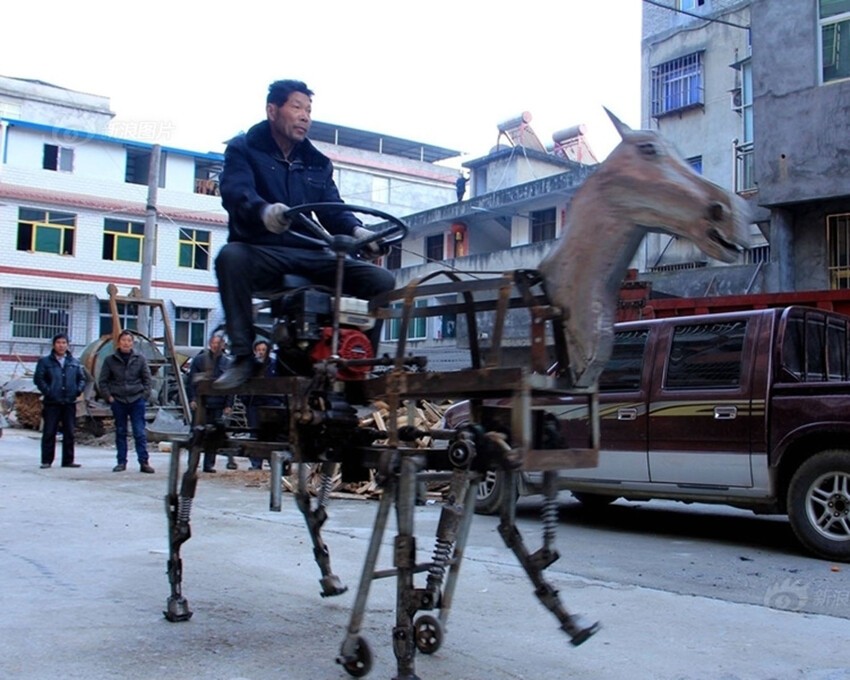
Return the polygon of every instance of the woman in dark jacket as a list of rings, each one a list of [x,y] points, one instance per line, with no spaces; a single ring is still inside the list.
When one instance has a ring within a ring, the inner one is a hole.
[[[115,422],[116,434],[117,463],[112,471],[119,472],[126,470],[128,453],[127,438],[128,434],[127,423],[128,417],[131,424],[140,471],[146,473],[154,473],[154,469],[150,466],[146,440],[145,427],[146,398],[151,392],[151,374],[145,357],[134,350],[134,339],[131,332],[124,330],[118,336],[118,350],[104,360],[98,385],[100,394],[111,406]]]

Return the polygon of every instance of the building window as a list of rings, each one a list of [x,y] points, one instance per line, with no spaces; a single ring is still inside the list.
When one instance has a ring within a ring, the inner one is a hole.
[[[820,13],[822,72],[822,79],[823,83],[841,79],[850,78],[850,0],[819,0]]]
[[[386,177],[372,176],[371,193],[371,200],[376,203],[388,204],[390,201],[390,195],[391,185],[390,178]]]
[[[678,9],[686,11],[692,11],[700,8],[705,5],[705,0],[678,0]]]
[[[149,175],[152,156],[152,150],[133,147],[127,148],[126,163],[125,182],[130,183],[147,185],[149,182]],[[160,158],[158,185],[161,188],[165,187],[166,152],[162,151]]]
[[[762,244],[744,250],[743,255],[745,264],[769,264],[770,260],[770,244]]]
[[[396,270],[401,268],[401,247],[397,245],[391,245],[386,256],[386,268],[389,270]]]
[[[425,254],[427,262],[440,262],[444,260],[444,238],[443,234],[438,234],[436,235],[426,237],[425,244]]]
[[[43,159],[43,168],[49,170],[67,172],[73,172],[73,168],[74,152],[73,148],[63,147],[50,144],[44,144]]]
[[[103,250],[102,256],[104,260],[133,262],[140,263],[142,259],[142,251],[144,235],[144,223],[113,219],[104,219]]]
[[[116,303],[116,307],[118,315],[118,326],[123,330],[138,330],[138,305],[134,304],[120,303]],[[113,321],[109,300],[101,300],[99,303],[99,330],[100,336],[112,335],[113,329]]]
[[[72,296],[67,293],[26,290],[14,291],[10,315],[12,338],[50,339],[58,333],[70,334],[70,316],[72,304]]]
[[[25,208],[19,208],[19,215],[17,241],[17,250],[31,252],[40,252],[67,255],[74,255],[74,240],[76,221],[76,214]]]
[[[850,213],[829,215],[826,217],[828,257],[828,268],[830,289],[850,289]]]
[[[685,159],[685,161],[696,173],[701,174],[703,173],[703,157],[700,155],[691,157]]]
[[[219,185],[222,168],[221,163],[196,159],[195,162],[195,184],[194,193],[199,194],[215,196],[220,196],[220,189]]]
[[[735,191],[748,191],[756,188],[754,159],[753,104],[752,75],[752,62],[748,60],[741,64],[741,87],[739,93],[739,102],[733,101],[733,105],[738,104],[737,108],[742,118],[741,141],[735,148]],[[732,91],[734,97],[736,91]]]
[[[703,105],[704,101],[703,74],[703,52],[699,51],[667,62],[652,68],[651,77],[652,98],[651,103],[652,116],[658,117],[669,113]]]
[[[177,307],[175,311],[175,342],[177,346],[196,347],[202,348],[206,346],[208,309]]]
[[[544,210],[531,212],[531,243],[536,243],[555,239],[556,235],[556,208],[551,208]]]
[[[181,228],[179,232],[179,246],[178,244],[179,258],[178,265],[181,267],[203,270],[209,270],[210,240],[211,232],[204,230],[198,230],[185,228]]]
[[[426,338],[427,328],[427,317],[415,317],[410,319],[407,331],[407,339],[412,340],[421,340]],[[393,318],[386,321],[384,325],[384,341],[396,341],[400,339],[401,318]],[[427,300],[420,299],[415,302],[415,307],[427,307]],[[393,309],[402,309],[402,303],[395,303],[390,306]]]

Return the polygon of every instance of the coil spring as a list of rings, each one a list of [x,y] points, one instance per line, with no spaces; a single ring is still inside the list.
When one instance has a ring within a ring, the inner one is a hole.
[[[556,498],[547,496],[544,500],[541,511],[541,518],[544,546],[549,547],[555,540],[558,521],[558,506]]]
[[[321,481],[319,490],[317,496],[318,507],[327,507],[332,486],[332,475],[323,470],[321,476]]]
[[[437,538],[435,543],[435,547],[433,552],[432,561],[427,579],[427,586],[429,590],[437,589],[442,582],[451,553],[452,547],[452,542],[448,540]]]
[[[177,516],[178,522],[184,523],[188,523],[190,518],[191,510],[193,502],[193,498],[189,497],[180,497],[178,500],[178,511]]]

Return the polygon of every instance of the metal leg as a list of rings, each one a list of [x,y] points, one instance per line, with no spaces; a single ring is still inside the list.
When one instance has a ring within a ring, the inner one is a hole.
[[[167,601],[167,608],[163,613],[167,620],[174,622],[190,620],[192,614],[188,602],[182,594],[182,560],[180,556],[180,546],[191,538],[190,514],[197,486],[197,470],[202,450],[203,429],[197,429],[188,443],[176,441],[172,442],[169,470],[168,492],[165,499],[169,531],[169,555],[167,570],[171,593]],[[187,469],[183,476],[179,494],[177,488],[177,480],[179,475],[180,459],[184,446],[189,446]]]
[[[366,604],[372,581],[377,578],[375,569],[391,506],[397,490],[394,477],[390,477],[382,491],[370,541],[367,552],[345,639],[342,644],[340,654],[337,658],[337,662],[343,665],[348,672],[359,677],[369,671],[365,666],[364,657],[371,660],[366,641],[360,636]]]
[[[538,551],[531,555],[526,548],[515,522],[516,508],[516,497],[509,493],[502,508],[500,523],[498,529],[505,543],[515,554],[534,585],[534,592],[543,605],[553,613],[559,621],[562,629],[570,636],[571,642],[575,647],[584,642],[599,630],[600,626],[598,622],[591,624],[582,620],[580,616],[570,614],[562,604],[558,596],[558,591],[543,578],[543,571],[560,556],[546,544]],[[506,476],[511,489],[516,482],[516,471],[509,471]],[[554,484],[547,484],[547,494],[554,494]],[[552,501],[551,497],[546,501]]]
[[[396,503],[398,531],[394,544],[394,564],[397,570],[396,624],[393,630],[393,648],[397,661],[398,674],[392,680],[419,680],[414,671],[415,643],[413,616],[419,607],[419,599],[414,588],[414,579],[416,552],[416,546],[414,532],[414,519],[418,465],[415,459],[410,455],[401,457],[397,499]]]
[[[465,472],[467,480],[467,485],[460,524],[458,530],[450,567],[446,580],[440,604],[440,621],[444,628],[451,609],[453,597],[463,558],[466,543],[474,515],[476,491],[478,476]]]
[[[298,486],[295,496],[297,506],[304,516],[313,546],[314,558],[320,569],[322,576],[320,583],[322,587],[321,596],[326,597],[339,595],[347,591],[347,587],[342,584],[338,576],[332,573],[328,548],[321,537],[321,528],[327,519],[326,504],[326,497],[322,505],[322,498],[314,511],[311,507],[311,503],[307,481],[307,465],[302,462],[298,467]],[[333,467],[333,463],[322,463],[324,475],[331,474],[327,466]]]

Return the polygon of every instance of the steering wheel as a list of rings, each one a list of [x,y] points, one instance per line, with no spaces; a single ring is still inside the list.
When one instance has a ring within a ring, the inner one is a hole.
[[[325,203],[308,203],[292,207],[284,213],[284,216],[309,230],[313,237],[291,230],[289,233],[312,244],[327,247],[338,253],[354,254],[374,243],[384,253],[390,246],[401,241],[407,236],[408,228],[406,224],[396,217],[378,209],[344,203]],[[387,227],[364,238],[357,238],[347,235],[334,235],[327,231],[324,227],[308,215],[312,212],[346,211],[378,217],[390,223]]]

